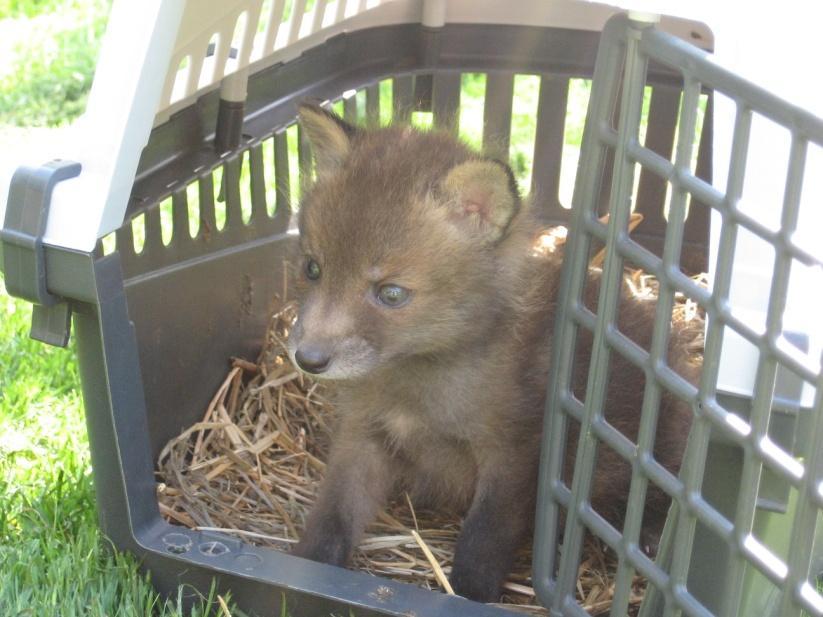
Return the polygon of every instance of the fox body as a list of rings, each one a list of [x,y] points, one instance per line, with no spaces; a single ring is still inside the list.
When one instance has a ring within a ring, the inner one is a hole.
[[[298,368],[334,383],[339,420],[333,439],[326,477],[295,554],[335,565],[345,565],[367,524],[397,491],[407,490],[415,504],[452,509],[465,515],[450,579],[457,593],[480,601],[495,601],[516,552],[529,536],[533,523],[542,422],[561,255],[538,256],[531,249],[541,227],[519,195],[511,172],[504,164],[483,158],[449,135],[394,126],[370,131],[355,128],[316,105],[302,105],[299,118],[315,154],[317,182],[304,199],[299,216],[301,260],[299,317],[289,338],[289,353]],[[608,519],[627,498],[631,467],[609,451],[601,452],[591,500]],[[664,398],[654,457],[670,470],[678,467],[690,416],[689,407]],[[643,387],[621,388],[606,419],[631,438],[637,435]],[[652,309],[626,292],[628,327],[635,326],[637,342],[648,344]],[[568,478],[573,466],[576,436],[573,426],[566,455]],[[574,380],[584,387],[587,363],[577,361]],[[637,371],[613,354],[612,371]],[[582,361],[589,352],[591,341],[584,338],[577,348]],[[586,293],[596,297],[595,284]]]

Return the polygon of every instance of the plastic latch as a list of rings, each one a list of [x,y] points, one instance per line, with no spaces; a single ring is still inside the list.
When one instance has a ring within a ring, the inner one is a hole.
[[[32,322],[31,337],[53,345],[65,346],[68,342],[71,310],[63,299],[50,293],[47,288],[45,255],[43,241],[54,187],[59,182],[79,175],[82,166],[77,162],[55,160],[36,168],[21,167],[14,173],[10,185],[5,219],[0,234],[6,290],[12,295],[29,301],[35,304]]]

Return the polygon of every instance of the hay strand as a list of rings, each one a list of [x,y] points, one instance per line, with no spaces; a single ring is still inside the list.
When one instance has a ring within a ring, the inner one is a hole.
[[[431,565],[434,574],[441,587],[450,595],[455,595],[454,591],[450,583],[437,560],[416,529],[411,530],[412,535]]]

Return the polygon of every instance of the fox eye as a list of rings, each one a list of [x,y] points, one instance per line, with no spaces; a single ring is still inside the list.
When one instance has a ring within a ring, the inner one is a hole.
[[[306,263],[305,268],[305,273],[306,277],[310,280],[315,280],[319,279],[321,273],[321,269],[319,264],[313,258],[309,258]]]
[[[384,305],[393,308],[399,307],[405,304],[408,300],[410,295],[410,291],[397,285],[389,284],[381,286],[377,292],[377,299]]]

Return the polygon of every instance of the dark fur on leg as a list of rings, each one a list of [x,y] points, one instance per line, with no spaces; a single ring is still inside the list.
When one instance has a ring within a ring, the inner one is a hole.
[[[450,581],[456,593],[469,599],[481,602],[496,602],[499,598],[502,583],[510,571],[516,554],[528,535],[533,523],[533,504],[530,487],[523,481],[523,477],[516,478],[501,474],[490,478],[481,477],[476,494],[465,520],[458,541]],[[524,468],[517,466],[517,471],[524,472]],[[528,465],[524,474],[528,478]]]
[[[292,554],[316,561],[338,566],[345,566],[349,559],[353,549],[352,542],[353,531],[344,519],[344,514],[338,510],[313,522],[310,527],[311,531],[309,534],[304,534],[300,542],[294,547]]]

